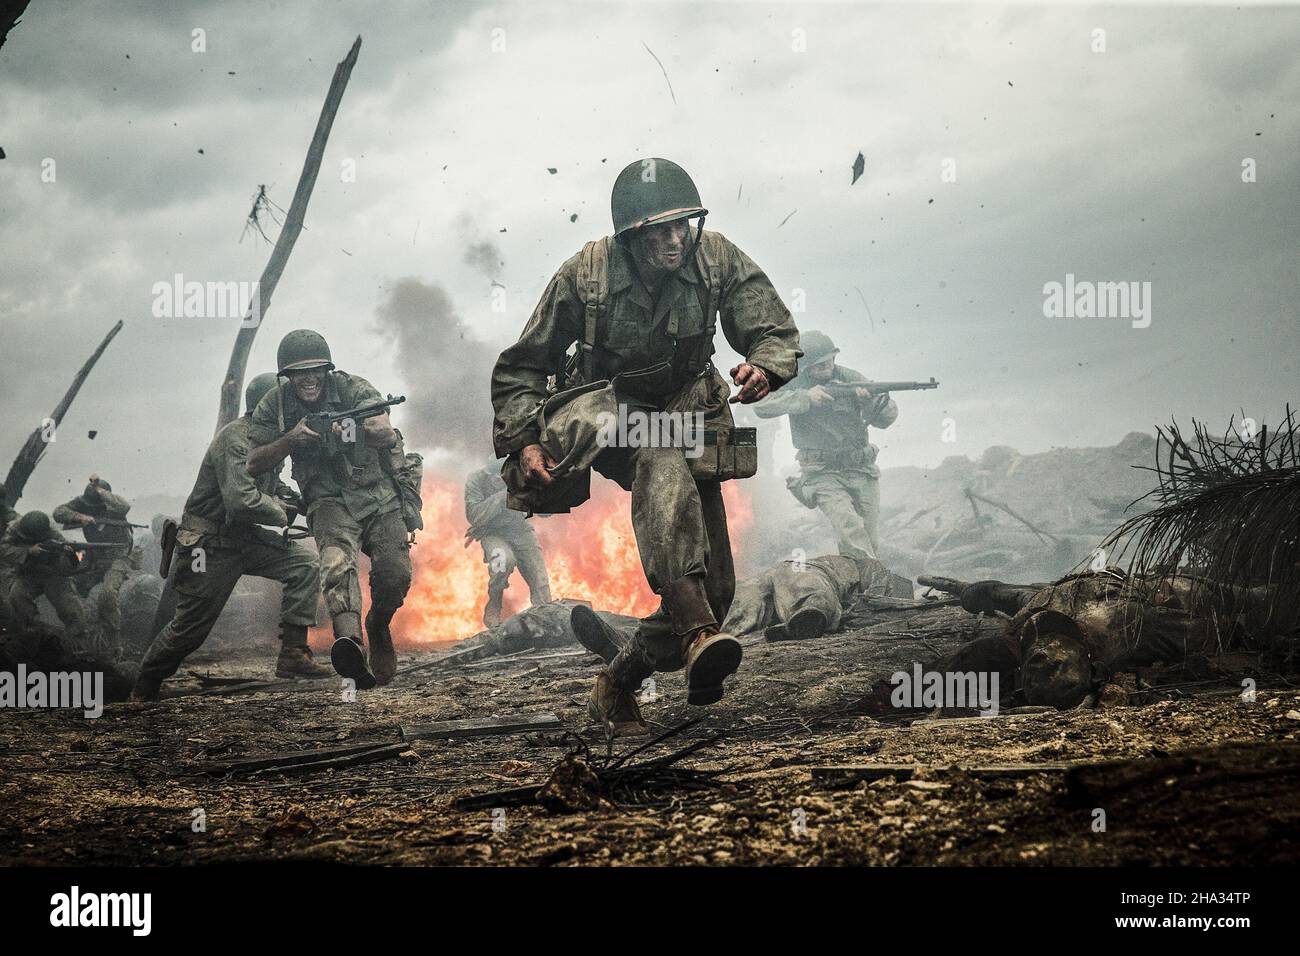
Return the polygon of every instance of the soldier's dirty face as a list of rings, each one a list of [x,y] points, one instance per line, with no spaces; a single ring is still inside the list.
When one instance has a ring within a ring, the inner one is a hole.
[[[835,360],[831,358],[810,367],[809,374],[812,380],[817,383],[822,383],[831,381],[835,366]]]
[[[655,271],[666,272],[674,271],[683,264],[690,237],[688,220],[678,220],[644,227],[636,231],[632,241],[633,254],[639,263]]]
[[[308,369],[291,371],[288,376],[298,398],[305,403],[312,404],[320,400],[323,394],[324,368],[312,368]]]

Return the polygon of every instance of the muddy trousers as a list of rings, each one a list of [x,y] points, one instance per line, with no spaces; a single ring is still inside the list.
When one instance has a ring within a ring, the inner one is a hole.
[[[140,570],[138,551],[131,555],[113,560],[99,583],[88,596],[88,601],[94,612],[103,644],[109,647],[116,647],[120,639],[121,626],[120,593],[131,574]]]
[[[548,574],[540,547],[531,528],[525,527],[522,532],[515,534],[487,534],[480,540],[485,562],[489,569],[488,597],[483,619],[485,627],[491,628],[501,623],[502,601],[512,573],[517,567],[529,588],[530,602],[534,606],[551,602],[551,597]]]
[[[799,611],[809,607],[815,608],[823,613],[830,631],[838,629],[843,610],[840,598],[836,587],[824,570],[811,563],[800,566],[793,562],[782,562],[772,572],[774,619],[776,623],[786,623]]]
[[[806,493],[815,497],[816,507],[829,521],[837,538],[840,554],[857,559],[876,558],[879,546],[878,531],[879,505],[880,499],[879,480],[861,469],[808,469],[803,472],[803,486]]]
[[[246,574],[282,582],[281,623],[301,627],[315,625],[318,596],[318,564],[310,551],[295,542],[284,543],[268,531],[266,540],[252,540],[235,547],[213,543],[209,538],[191,548],[179,547],[175,553],[171,575],[178,601],[174,617],[149,646],[140,665],[140,679],[162,681],[174,674],[184,659],[206,640],[241,577]]]
[[[643,568],[650,587],[662,599],[658,609],[640,622],[634,639],[609,667],[610,676],[617,686],[634,689],[653,672],[683,669],[685,638],[700,627],[713,626],[725,618],[735,592],[735,573],[720,482],[694,480],[681,449],[641,447],[617,450],[618,460],[596,461],[596,469],[612,477],[617,473],[630,482],[632,499],[632,523]]]
[[[83,647],[88,639],[82,602],[76,593],[69,578],[52,575],[19,574],[10,577],[8,600],[11,621],[17,629],[26,630],[38,621],[37,599],[43,595],[49,600],[65,630],[70,643]]]
[[[357,520],[340,499],[328,498],[313,503],[309,517],[310,528],[320,550],[320,585],[333,625],[335,638],[348,637],[361,641],[360,616],[363,610],[359,576],[359,554],[365,554],[370,560],[369,588],[373,627],[384,630],[403,603],[411,582],[411,566],[407,531],[396,500],[390,510]]]

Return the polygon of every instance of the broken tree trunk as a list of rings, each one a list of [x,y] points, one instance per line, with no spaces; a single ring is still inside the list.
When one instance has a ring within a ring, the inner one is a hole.
[[[259,283],[257,296],[237,335],[221,390],[217,431],[238,417],[241,394],[249,354],[260,324],[270,306],[273,294],[301,230],[333,121],[359,52],[362,39],[358,36],[346,56],[337,66],[315,130],[285,222]],[[259,310],[257,316],[252,315],[252,308]]]
[[[20,499],[26,483],[52,439],[46,435],[47,426],[43,422],[30,434],[11,467],[5,481],[5,500],[11,507]],[[82,385],[109,344],[123,327],[123,323],[120,319],[110,330],[98,347],[76,375],[67,391],[48,419],[56,431]]]
[[[975,501],[981,501],[1006,513],[1023,524],[1038,537],[1040,541],[1049,540],[1055,543],[1059,542],[1059,538],[1050,532],[1039,528],[1006,505],[983,496],[974,493],[969,490],[965,492],[966,496],[971,502],[973,509]],[[978,508],[976,514],[978,518]]]
[[[0,12],[0,48],[4,45],[9,33],[19,22],[28,5],[31,0],[17,0],[8,12]]]

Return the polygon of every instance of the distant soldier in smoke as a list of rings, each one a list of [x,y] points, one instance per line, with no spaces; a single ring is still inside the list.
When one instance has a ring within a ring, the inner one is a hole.
[[[489,569],[488,597],[483,616],[484,627],[493,628],[502,623],[502,601],[511,575],[517,566],[529,588],[530,603],[534,606],[550,603],[551,597],[546,565],[534,531],[524,516],[507,506],[507,488],[495,461],[469,475],[464,486],[465,515],[468,522],[467,539],[479,542]]]
[[[702,230],[705,210],[693,181],[679,165],[660,158],[631,163],[616,177],[611,203],[615,235],[590,242],[555,273],[518,342],[502,352],[493,373],[494,439],[497,456],[509,457],[505,475],[513,507],[540,512],[565,510],[585,499],[590,466],[632,492],[632,521],[645,574],[662,606],[641,622],[635,638],[597,678],[589,704],[591,715],[617,732],[645,732],[634,692],[651,673],[685,668],[689,703],[703,706],[721,699],[723,680],[740,666],[741,643],[720,629],[734,592],[734,571],[720,482],[738,472],[716,466],[734,453],[728,384],[711,362],[717,319],[730,346],[744,358],[729,374],[741,391],[730,402],[754,403],[797,373],[798,334],[789,312],[761,268],[722,235]],[[721,445],[687,449],[650,441],[602,441],[598,422],[621,410],[626,414],[697,416]],[[556,391],[548,391],[548,376],[556,376]]]
[[[281,648],[276,664],[277,677],[326,677],[331,671],[313,662],[306,631],[315,623],[319,587],[318,561],[306,548],[262,526],[285,527],[293,522],[296,495],[280,479],[277,467],[255,478],[247,471],[252,411],[265,394],[276,387],[278,377],[269,373],[253,377],[245,391],[246,414],[218,431],[205,454],[176,533],[176,548],[170,574],[179,599],[175,616],[146,650],[131,698],[138,701],[158,700],[162,682],[175,673],[182,661],[206,640],[240,579],[245,573],[283,583],[280,632]]]
[[[898,407],[887,393],[873,394],[867,388],[839,389],[832,395],[831,384],[865,382],[865,375],[835,363],[836,348],[827,334],[812,330],[804,332],[801,340],[805,353],[800,374],[787,388],[755,405],[754,412],[762,418],[789,416],[791,435],[801,469],[800,476],[787,482],[793,494],[806,506],[820,510],[829,520],[838,539],[840,554],[858,559],[878,557],[879,469],[875,463],[878,449],[868,441],[868,427],[887,428],[898,418]]]
[[[83,606],[70,580],[79,567],[77,555],[51,523],[49,516],[42,511],[31,511],[9,524],[0,543],[0,561],[9,584],[8,601],[11,625],[18,630],[31,629],[38,619],[37,599],[43,595],[49,600],[64,627],[69,642],[76,646],[86,646],[87,636]]]
[[[378,391],[364,378],[335,369],[327,342],[313,330],[298,330],[288,333],[280,343],[277,356],[281,383],[263,398],[253,413],[248,471],[259,476],[292,456],[292,474],[306,503],[308,524],[319,548],[321,584],[335,637],[330,656],[336,671],[363,689],[390,682],[396,672],[397,659],[388,626],[404,600],[412,578],[407,525],[396,471],[406,464],[403,444],[386,411],[358,422],[336,423],[324,435],[312,430],[306,419],[312,414],[344,412],[384,401]],[[370,557],[370,609],[365,618],[365,632],[371,646],[368,663],[362,631],[362,601],[358,570],[359,552]]]
[[[54,509],[52,519],[66,528],[80,527],[87,542],[117,544],[124,547],[91,556],[91,569],[77,579],[77,587],[84,596],[97,586],[92,600],[101,640],[108,647],[116,647],[121,640],[121,613],[119,595],[128,578],[141,570],[139,552],[134,546],[132,526],[126,517],[132,505],[124,498],[114,493],[110,484],[92,473],[82,494]]]

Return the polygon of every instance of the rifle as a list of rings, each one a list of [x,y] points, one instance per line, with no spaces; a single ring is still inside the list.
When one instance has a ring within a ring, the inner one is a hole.
[[[94,525],[101,527],[123,527],[137,529],[147,529],[147,525],[132,523],[123,518],[109,517],[97,517],[90,515],[95,518]],[[78,523],[70,523],[61,525],[62,530],[74,530],[82,528],[87,526]]]
[[[830,382],[819,386],[836,398],[847,397],[857,398],[857,389],[865,388],[875,396],[894,391],[927,390],[938,388],[940,383],[933,376],[927,381],[872,381],[850,382]]]
[[[340,450],[351,466],[352,478],[359,478],[363,468],[362,462],[365,446],[364,435],[356,436],[356,425],[368,419],[384,414],[393,406],[407,401],[404,395],[395,397],[390,394],[386,400],[341,412],[322,412],[305,415],[306,425],[314,432],[322,436],[322,441],[329,446],[332,452]],[[335,423],[343,425],[345,430],[342,435],[335,435],[332,428]]]
[[[114,550],[129,550],[129,545],[118,543],[73,542],[51,539],[37,543],[37,563],[42,566],[47,566],[51,570],[55,570],[58,560],[65,557],[71,560],[71,564],[65,565],[68,569],[65,574],[78,574],[88,570],[94,561],[82,560],[77,555],[89,554],[93,558],[96,553]]]

